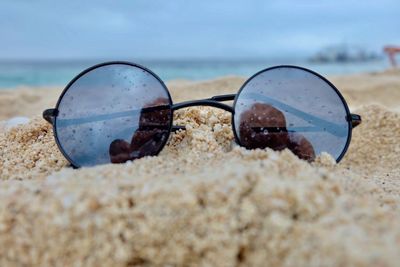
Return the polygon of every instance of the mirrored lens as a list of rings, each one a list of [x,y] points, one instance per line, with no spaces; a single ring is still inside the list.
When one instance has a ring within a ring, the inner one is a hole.
[[[348,112],[346,105],[339,94],[326,80],[311,72],[301,68],[286,66],[268,69],[251,78],[244,86],[236,98],[234,121],[234,130],[240,144],[249,149],[270,147],[275,150],[289,149],[300,158],[310,161],[323,152],[331,154],[338,161],[346,148],[349,135],[349,123],[347,119]]]
[[[109,163],[120,163],[150,155],[156,155],[165,144],[169,136],[172,117],[171,107],[172,103],[169,93],[160,80],[148,71],[139,67],[121,63],[104,65],[93,69],[87,72],[74,81],[66,91],[59,102],[55,126],[58,142],[61,149],[74,165],[78,167]]]

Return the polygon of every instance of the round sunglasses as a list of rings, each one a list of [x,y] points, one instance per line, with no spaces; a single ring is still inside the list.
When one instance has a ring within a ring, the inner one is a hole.
[[[54,109],[48,109],[43,112],[43,118],[52,124],[56,142],[61,152],[74,168],[110,163],[120,163],[144,157],[157,155],[166,144],[171,132],[185,129],[185,126],[173,126],[173,112],[179,109],[194,106],[209,106],[222,109],[232,114],[232,128],[236,142],[247,149],[268,148],[275,150],[289,149],[301,159],[312,161],[323,152],[327,152],[338,162],[342,159],[349,145],[353,128],[361,123],[361,116],[351,113],[343,97],[335,86],[322,76],[305,68],[287,65],[271,67],[260,71],[248,79],[236,94],[221,95],[201,100],[189,101],[173,104],[169,91],[161,79],[149,69],[134,63],[117,61],[99,64],[84,70],[69,83],[63,91]],[[226,101],[234,101],[232,106],[222,103]]]

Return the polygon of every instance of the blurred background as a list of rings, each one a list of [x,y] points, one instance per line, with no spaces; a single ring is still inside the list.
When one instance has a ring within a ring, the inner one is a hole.
[[[391,67],[383,48],[388,45],[400,46],[400,0],[362,1],[345,0],[327,1],[308,0],[302,1],[289,0],[219,1],[204,0],[200,1],[149,1],[127,0],[113,1],[99,0],[95,1],[59,0],[0,0],[0,88],[11,88],[23,86],[63,86],[82,70],[94,64],[111,60],[124,60],[142,64],[153,70],[164,80],[182,79],[199,80],[228,75],[248,76],[266,67],[281,64],[292,64],[305,66],[326,75],[381,71]]]

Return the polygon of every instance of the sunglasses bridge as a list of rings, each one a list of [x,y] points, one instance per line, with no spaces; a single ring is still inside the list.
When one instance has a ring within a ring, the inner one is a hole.
[[[228,101],[233,101],[236,95],[234,94],[228,94],[226,95],[220,95],[216,96],[206,99],[195,100],[191,101],[187,101],[175,104],[172,105],[172,111],[188,107],[197,106],[209,106],[222,109],[229,112],[233,114],[235,112],[234,111],[233,107],[219,102]]]

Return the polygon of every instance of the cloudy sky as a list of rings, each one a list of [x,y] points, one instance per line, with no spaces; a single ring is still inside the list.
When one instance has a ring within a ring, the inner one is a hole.
[[[361,45],[378,52],[384,44],[400,44],[400,0],[363,1],[347,0],[273,0],[235,1],[197,0],[193,1],[185,0],[168,1],[150,0],[99,0],[95,1],[69,0],[0,0],[0,59],[52,59],[135,58],[151,59],[214,58],[244,58],[306,56],[327,45],[342,43]]]

